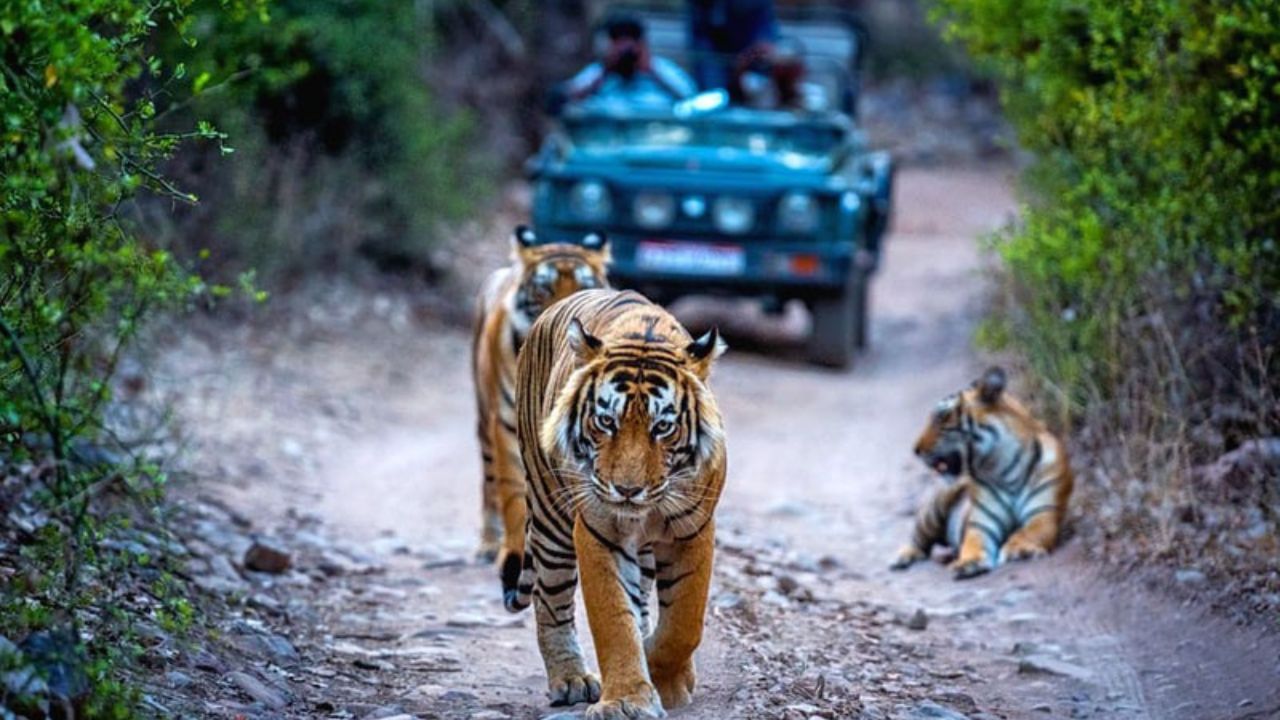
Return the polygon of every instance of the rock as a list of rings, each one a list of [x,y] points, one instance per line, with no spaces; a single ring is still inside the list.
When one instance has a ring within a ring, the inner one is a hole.
[[[508,714],[495,710],[488,709],[475,712],[469,716],[469,720],[511,720]]]
[[[169,686],[178,689],[182,689],[191,684],[192,678],[188,675],[182,672],[174,670],[170,671],[165,674],[165,679]]]
[[[279,710],[285,707],[288,701],[282,693],[270,688],[254,677],[243,672],[232,672],[226,676],[229,681],[255,702],[260,703],[270,709]]]
[[[244,567],[250,570],[274,574],[281,574],[290,567],[292,560],[290,553],[274,542],[260,538],[256,539],[244,555],[243,563]]]
[[[291,667],[297,665],[300,660],[298,652],[288,640],[276,634],[251,631],[243,635],[234,638],[233,642],[241,649],[248,653],[266,658],[283,667]]]
[[[469,692],[458,690],[447,690],[438,697],[439,700],[451,703],[465,703],[476,702],[479,698],[475,695]]]
[[[1075,664],[1040,655],[1033,654],[1022,658],[1018,665],[1018,673],[1023,674],[1044,674],[1062,676],[1084,681],[1090,679],[1091,674],[1087,669]]]
[[[1187,568],[1175,571],[1175,581],[1180,584],[1185,585],[1199,585],[1204,583],[1207,579],[1205,574],[1199,570]]]
[[[394,718],[405,718],[409,717],[400,705],[385,705],[377,708],[363,715],[361,720],[391,720]]]
[[[548,715],[543,716],[538,720],[581,720],[583,714],[576,712],[558,712]]]
[[[969,720],[967,716],[949,708],[930,701],[926,701],[917,705],[910,709],[905,717],[911,720]]]
[[[19,644],[18,649],[46,685],[45,689],[52,698],[75,705],[86,697],[90,689],[90,681],[85,669],[87,662],[76,634],[69,629],[40,630],[30,635]]]
[[[1041,703],[1036,705],[1031,708],[1033,711],[1045,713],[1052,713],[1052,706],[1048,703]]]
[[[396,669],[394,664],[388,661],[376,658],[358,658],[352,663],[357,667],[364,669],[385,672],[392,672]]]
[[[927,629],[929,619],[927,614],[923,609],[919,608],[906,620],[905,625],[908,629],[920,631]]]

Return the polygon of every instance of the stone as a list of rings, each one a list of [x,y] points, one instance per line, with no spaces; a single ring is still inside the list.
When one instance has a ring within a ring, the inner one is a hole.
[[[376,658],[358,658],[352,663],[357,667],[364,669],[385,672],[391,672],[396,669],[394,664],[388,661]]]
[[[927,629],[929,619],[927,613],[922,609],[919,608],[906,620],[905,625],[908,629],[920,631]]]
[[[510,720],[510,715],[496,710],[487,709],[472,713],[469,717],[469,720]]]
[[[377,708],[363,715],[361,720],[391,720],[394,718],[403,718],[408,717],[401,706],[397,705],[386,705]]]
[[[548,715],[543,716],[538,720],[581,720],[583,714],[576,712],[558,712]]]
[[[1199,585],[1204,583],[1207,579],[1204,573],[1196,569],[1186,568],[1177,570],[1174,577],[1176,582],[1183,585]]]
[[[292,560],[290,553],[279,545],[271,541],[259,538],[255,540],[244,555],[243,564],[245,568],[255,571],[273,574],[281,574],[291,566]]]
[[[169,686],[179,690],[191,685],[192,679],[189,675],[179,671],[174,670],[165,673],[165,679]]]
[[[452,689],[446,691],[439,695],[438,699],[445,702],[456,703],[463,703],[476,702],[479,698],[472,693],[460,690]]]
[[[911,720],[969,720],[967,716],[949,708],[930,701],[926,701],[911,708],[905,717]]]
[[[1083,681],[1090,679],[1091,673],[1086,669],[1078,665],[1042,655],[1031,654],[1024,657],[1018,663],[1018,674],[1043,674],[1067,677]]]
[[[288,703],[284,695],[269,687],[254,677],[243,672],[232,672],[227,675],[227,679],[235,686],[254,701],[260,703],[270,709],[275,710],[283,709]]]

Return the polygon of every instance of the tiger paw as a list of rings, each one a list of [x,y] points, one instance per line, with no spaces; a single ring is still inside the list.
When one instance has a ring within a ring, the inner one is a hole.
[[[1019,561],[1043,557],[1048,555],[1048,550],[1038,545],[1013,541],[1009,541],[1002,549],[1000,555],[1002,560],[1009,561]]]
[[[584,702],[594,702],[598,700],[601,692],[599,680],[593,674],[583,671],[574,671],[550,678],[548,696],[552,706],[572,705]]]
[[[900,550],[894,561],[890,566],[891,570],[902,570],[908,568],[913,564],[926,558],[925,553],[913,545],[909,545]]]
[[[984,574],[992,569],[991,563],[984,558],[967,559],[960,558],[948,565],[956,579],[968,579]]]
[[[476,549],[475,554],[475,560],[477,564],[482,565],[492,564],[497,558],[501,544],[500,541],[483,540]]]
[[[690,661],[676,671],[666,671],[660,668],[651,668],[651,675],[654,684],[659,694],[664,708],[675,709],[689,704],[696,685],[696,675],[692,662]]]
[[[639,718],[666,718],[666,713],[655,689],[646,684],[634,692],[614,699],[604,699],[589,707],[585,714],[586,720],[633,720]]]

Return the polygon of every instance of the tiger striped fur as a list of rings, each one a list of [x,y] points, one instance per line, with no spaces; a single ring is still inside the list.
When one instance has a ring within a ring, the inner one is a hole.
[[[588,234],[581,244],[538,244],[534,232],[521,225],[513,232],[513,263],[492,273],[484,284],[477,304],[473,342],[473,376],[477,406],[478,434],[483,466],[482,503],[482,534],[478,557],[489,562],[496,558],[505,535],[523,535],[523,473],[516,440],[514,391],[517,353],[534,320],[546,307],[583,288],[607,287],[606,272],[609,257],[606,240],[601,234]]]
[[[1063,444],[1005,390],[1006,374],[994,366],[968,389],[941,400],[916,444],[915,453],[929,466],[959,480],[939,491],[918,515],[911,542],[900,551],[892,566],[899,570],[928,557],[934,544],[946,545],[959,553],[950,566],[957,578],[968,578],[987,572],[1003,562],[1043,556],[1055,548],[1073,485],[1073,476]]]
[[[536,321],[519,358],[517,374],[518,438],[528,480],[528,534],[523,566],[503,568],[507,609],[519,611],[534,603],[538,638],[553,705],[593,702],[587,718],[659,717],[688,702],[696,682],[692,656],[701,639],[714,547],[714,511],[724,483],[727,458],[720,414],[707,383],[712,364],[725,348],[714,330],[694,341],[668,312],[634,292],[583,291],[553,306]],[[575,629],[575,590],[579,577],[602,679],[588,673]],[[651,632],[648,619],[649,590],[656,584],[660,613]]]

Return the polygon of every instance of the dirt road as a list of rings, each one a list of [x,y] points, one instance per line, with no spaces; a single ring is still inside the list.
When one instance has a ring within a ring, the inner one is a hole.
[[[1105,580],[1089,566],[1077,541],[1048,559],[958,584],[937,564],[891,574],[886,565],[909,531],[911,511],[934,483],[910,455],[911,443],[936,399],[970,381],[982,365],[970,342],[987,287],[976,238],[1008,221],[1015,209],[1004,170],[906,171],[900,179],[898,218],[872,298],[871,349],[848,374],[818,370],[798,360],[804,318],[742,318],[741,308],[702,303],[678,308],[688,323],[720,323],[733,347],[712,378],[729,431],[730,475],[720,514],[720,553],[705,646],[699,652],[700,691],[681,718],[1225,718],[1272,717],[1280,703],[1280,644],[1273,635],[1243,631],[1140,587]],[[195,562],[238,600],[232,638],[274,638],[240,657],[244,667],[205,668],[195,689],[206,711],[298,717],[379,717],[538,718],[549,715],[531,617],[502,611],[495,571],[469,562],[478,530],[479,476],[465,330],[440,323],[397,294],[354,300],[317,289],[313,311],[267,330],[192,335],[165,361],[174,377],[196,376],[180,390],[178,408],[192,436],[194,471],[218,482],[189,489],[195,521]],[[283,577],[229,570],[219,554],[236,561],[254,531],[272,535],[295,555],[295,570]],[[263,680],[269,693],[258,697],[231,670]],[[501,258],[492,241],[476,257]],[[269,651],[278,638],[294,653]]]

